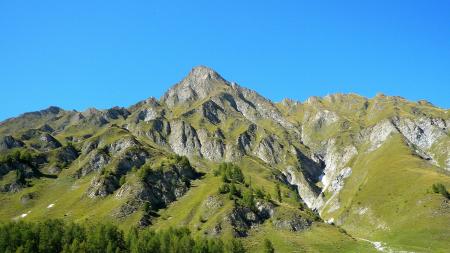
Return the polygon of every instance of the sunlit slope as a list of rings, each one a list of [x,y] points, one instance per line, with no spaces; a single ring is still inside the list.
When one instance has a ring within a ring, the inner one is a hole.
[[[335,217],[342,226],[354,236],[387,243],[394,248],[423,252],[445,252],[450,246],[450,210],[449,201],[439,194],[432,193],[431,188],[434,183],[441,182],[450,188],[450,180],[448,173],[434,166],[415,155],[400,136],[395,135],[377,150],[366,155],[360,155],[352,163],[352,176],[347,179],[344,187],[339,197],[343,206],[337,211],[332,213],[325,212],[324,218]]]

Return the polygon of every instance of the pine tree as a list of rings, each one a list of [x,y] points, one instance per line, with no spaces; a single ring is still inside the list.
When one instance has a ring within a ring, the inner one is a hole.
[[[275,251],[275,250],[272,243],[269,239],[266,238],[264,241],[264,252],[267,253],[274,253]]]

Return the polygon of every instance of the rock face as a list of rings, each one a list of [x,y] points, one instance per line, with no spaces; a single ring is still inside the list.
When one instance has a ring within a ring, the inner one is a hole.
[[[251,209],[247,207],[240,206],[236,206],[232,211],[225,219],[226,222],[231,224],[233,228],[234,235],[238,237],[242,237],[247,236],[247,233],[250,228],[257,226],[272,216],[274,212],[275,206],[269,202],[261,201],[256,203],[256,209]]]
[[[87,162],[86,165],[76,172],[75,177],[78,178],[83,177],[94,171],[99,171],[103,168],[109,163],[110,159],[110,157],[105,153],[101,151],[94,151],[89,157]]]
[[[178,154],[181,155],[191,156],[196,155],[201,156],[201,151],[200,153],[201,146],[196,130],[190,125],[184,121],[175,121],[171,123],[171,134],[169,138],[169,143],[173,151]]]
[[[11,136],[8,135],[0,138],[0,152],[5,150],[14,148],[19,147],[23,147],[24,145],[23,141],[17,140]]]

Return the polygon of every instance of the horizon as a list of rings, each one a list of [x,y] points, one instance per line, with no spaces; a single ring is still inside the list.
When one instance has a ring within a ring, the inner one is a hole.
[[[332,93],[321,96],[312,95],[303,100],[299,100],[288,97],[285,97],[277,101],[271,99],[262,95],[257,91],[256,92],[260,95],[269,100],[273,103],[280,103],[286,99],[291,100],[295,102],[304,103],[311,98],[316,97],[323,99],[324,98],[331,95],[356,95],[370,100],[380,95],[383,95],[389,97],[398,97],[406,100],[410,102],[417,103],[420,101],[425,101],[432,104],[430,106],[444,110],[449,110],[449,108],[443,108],[438,106],[434,104],[429,101],[421,99],[416,101],[410,100],[401,96],[381,93],[378,93],[370,97],[361,95],[361,94],[351,92],[347,93]],[[120,105],[116,105],[107,108],[87,107],[81,110],[75,109],[65,108],[58,105],[50,105],[44,108],[39,109],[34,111],[23,112],[15,116],[10,117],[5,119],[0,119],[0,123],[1,123],[10,119],[15,118],[22,115],[26,113],[31,113],[49,109],[53,107],[67,111],[85,112],[90,109],[105,110],[111,109],[117,107],[128,108],[138,103],[150,98],[154,98],[160,101],[164,95],[168,90],[172,88],[180,82],[177,82],[169,87],[164,93],[157,97],[155,96],[149,96],[146,98],[135,102],[131,104],[122,106]],[[237,81],[229,80],[225,77],[224,77],[218,72],[208,66],[204,65],[196,65],[192,69],[199,67],[205,67],[211,69],[217,73],[223,78],[230,83],[235,83],[240,86],[247,88],[249,87],[240,85]],[[186,77],[189,73],[184,76]]]
[[[156,98],[159,102],[166,92],[172,88],[180,82],[184,78],[190,73],[188,72],[184,77],[177,82],[168,87],[161,95],[157,96],[153,96],[151,95],[145,98],[126,105],[114,105],[110,107],[105,108],[101,108],[90,106],[82,109],[70,108],[66,108],[55,104],[49,105],[46,107],[31,111],[22,112],[17,115],[3,119],[0,118],[0,123],[1,123],[10,119],[18,117],[26,113],[36,112],[48,109],[54,107],[67,111],[85,112],[90,109],[105,110],[111,109],[117,107],[128,108],[138,103],[151,98]],[[389,97],[398,97],[406,100],[410,102],[417,103],[420,101],[425,101],[431,104],[431,106],[444,110],[449,110],[449,108],[440,107],[425,99],[411,100],[399,95],[394,95],[378,92],[372,96],[366,96],[353,92],[349,92],[345,93],[341,92],[331,93],[319,96],[315,95],[308,96],[304,100],[300,100],[288,97],[284,97],[279,100],[274,100],[261,94],[256,90],[249,88],[256,92],[260,95],[269,100],[273,103],[280,103],[286,99],[291,100],[295,102],[304,103],[311,98],[316,97],[323,99],[324,98],[331,95],[356,95],[370,100],[380,95],[383,95]],[[205,65],[198,65],[191,68],[204,67],[209,68],[217,73],[223,78],[230,83],[235,83],[240,86],[247,88],[249,87],[242,85],[238,82],[234,80],[229,80],[221,75],[221,73],[210,67]]]
[[[381,93],[391,96],[399,96],[414,102],[425,100],[442,109],[450,109],[450,44],[450,27],[450,2],[441,0],[428,3],[404,1],[382,1],[361,3],[357,1],[314,3],[303,1],[287,1],[282,4],[272,1],[262,3],[244,2],[211,3],[207,1],[158,3],[136,2],[129,4],[81,1],[76,3],[49,1],[23,4],[11,2],[0,2],[0,54],[0,82],[4,93],[1,102],[0,122],[27,112],[37,111],[53,105],[69,110],[83,111],[88,108],[107,109],[115,106],[126,107],[152,96],[159,98],[174,84],[181,80],[193,66],[206,65],[217,71],[226,79],[253,90],[274,102],[287,98],[302,102],[309,97],[340,93],[347,94],[351,93],[371,98]]]

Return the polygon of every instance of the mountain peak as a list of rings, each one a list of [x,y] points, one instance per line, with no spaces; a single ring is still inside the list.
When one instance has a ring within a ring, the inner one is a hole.
[[[193,68],[192,69],[187,77],[188,78],[190,78],[198,80],[214,79],[217,80],[224,80],[216,71],[211,68],[210,68],[206,66],[200,65]]]
[[[190,104],[199,99],[202,99],[206,97],[219,90],[226,88],[230,85],[228,81],[221,77],[217,72],[210,68],[205,66],[198,66],[193,68],[187,76],[183,80],[172,87],[168,90],[162,98],[163,102],[170,107],[177,105],[184,104]]]

